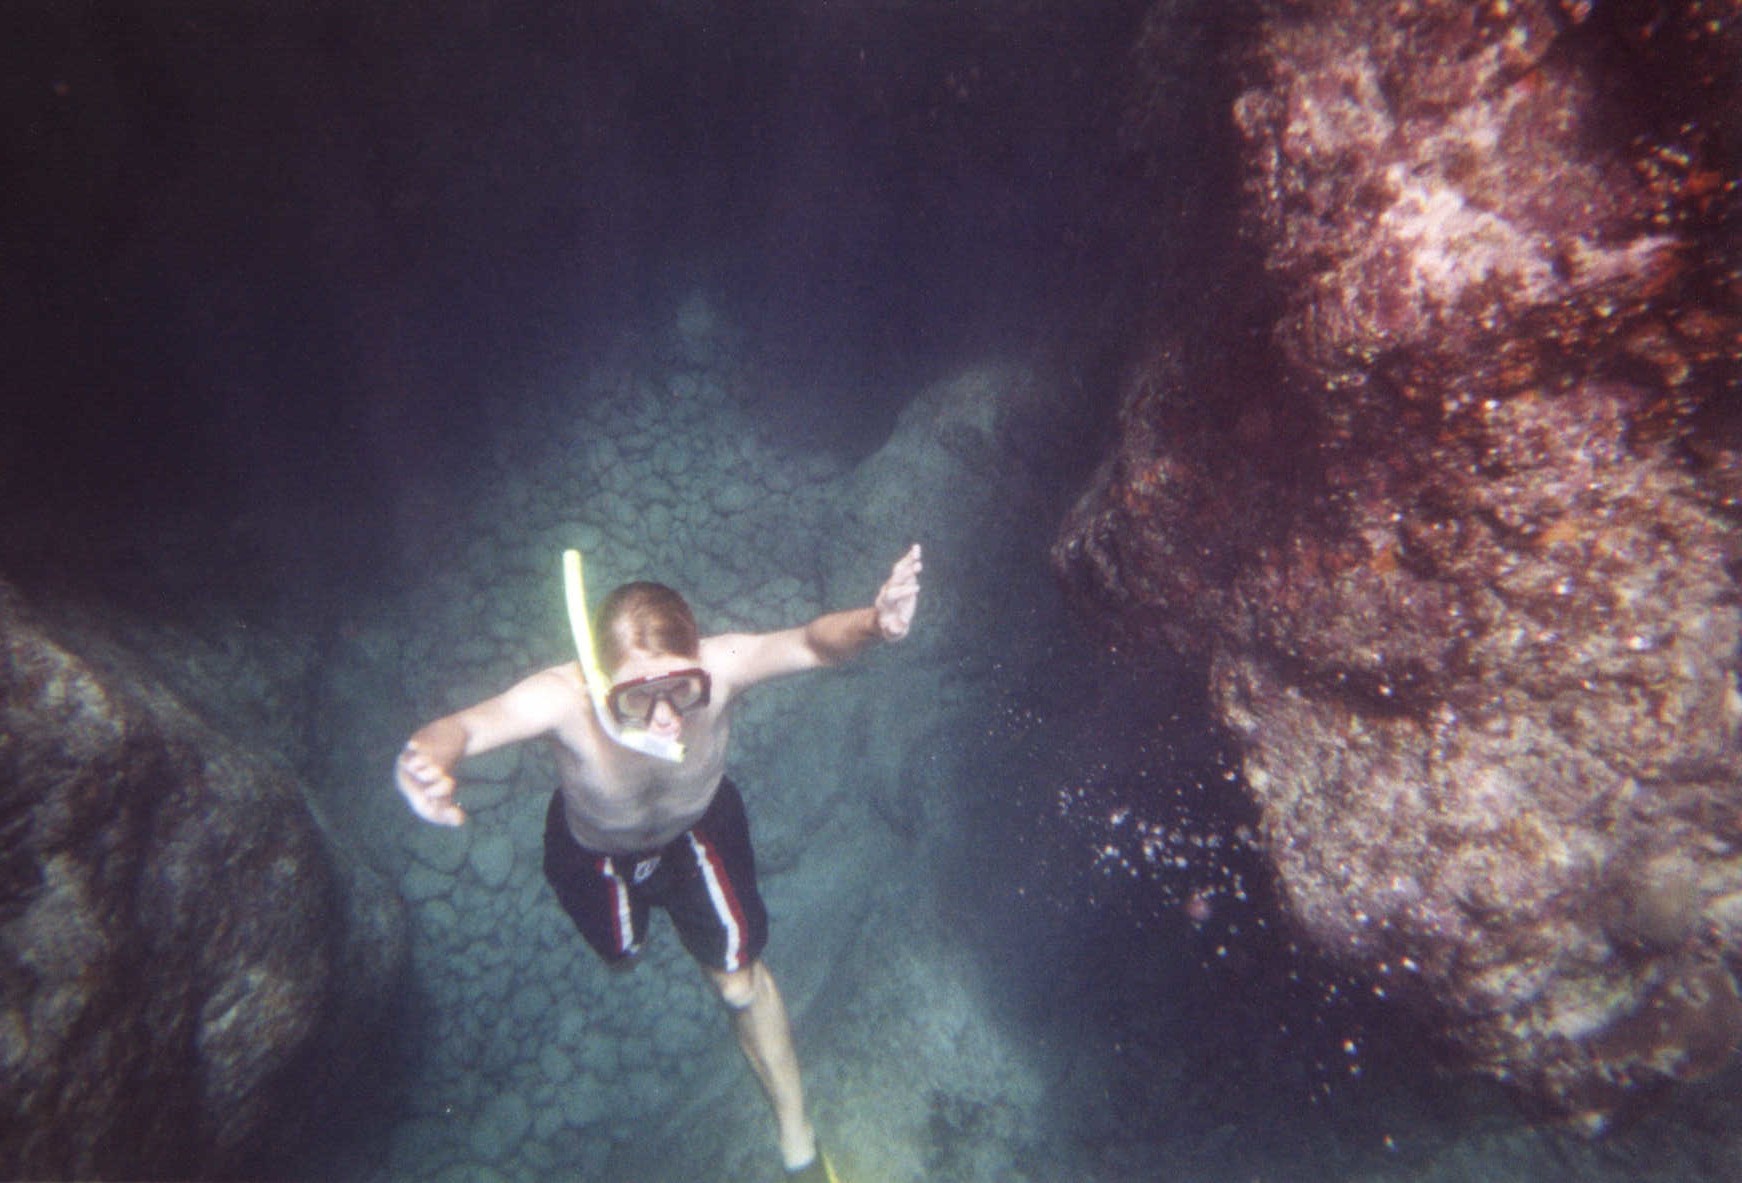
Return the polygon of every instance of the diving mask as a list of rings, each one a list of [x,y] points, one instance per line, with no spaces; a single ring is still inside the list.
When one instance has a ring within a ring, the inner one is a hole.
[[[606,705],[619,725],[650,726],[658,703],[663,701],[679,716],[708,705],[711,689],[711,678],[705,670],[695,667],[629,680],[613,685],[606,695]]]

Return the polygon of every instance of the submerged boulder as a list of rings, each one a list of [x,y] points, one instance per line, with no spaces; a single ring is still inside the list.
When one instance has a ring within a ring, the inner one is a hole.
[[[46,625],[14,590],[0,582],[0,1102],[11,1117],[0,1129],[0,1162],[27,1177],[209,1177],[270,1170],[368,1053],[368,1033],[386,1008],[406,951],[401,907],[381,883],[329,843],[294,777],[269,759],[252,754],[206,725],[126,652],[87,627]]]
[[[1572,3],[1322,2],[1275,7],[1244,51],[1249,84],[1232,111],[1245,165],[1245,231],[1264,252],[1268,349],[1190,325],[1155,343],[1127,386],[1118,442],[1060,534],[1054,561],[1079,606],[1131,642],[1182,652],[1203,665],[1218,712],[1241,746],[1245,785],[1262,810],[1264,845],[1299,929],[1322,950],[1435,1015],[1462,1060],[1595,1129],[1641,1085],[1706,1075],[1727,1063],[1742,1038],[1742,694],[1737,690],[1742,631],[1738,278],[1724,228],[1734,224],[1733,133],[1716,98],[1742,58],[1739,26],[1700,19],[1697,6],[1651,6],[1648,16]]]

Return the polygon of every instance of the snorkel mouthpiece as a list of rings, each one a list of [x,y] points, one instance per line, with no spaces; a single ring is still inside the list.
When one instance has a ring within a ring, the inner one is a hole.
[[[587,604],[580,551],[568,548],[563,555],[563,570],[568,616],[588,694],[601,727],[614,742],[637,752],[677,764],[684,759],[684,747],[681,741],[658,736],[639,729],[626,729],[618,723],[607,702],[608,685],[598,661]]]

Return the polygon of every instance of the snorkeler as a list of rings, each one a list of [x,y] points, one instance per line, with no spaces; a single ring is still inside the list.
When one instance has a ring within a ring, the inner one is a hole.
[[[806,625],[772,633],[700,636],[692,611],[678,593],[656,583],[629,583],[608,594],[598,613],[598,653],[533,674],[500,695],[430,723],[413,734],[396,759],[397,788],[421,818],[442,825],[461,825],[467,817],[456,799],[455,768],[462,760],[520,741],[544,737],[555,754],[560,783],[546,817],[544,871],[559,901],[589,945],[609,964],[627,964],[641,949],[652,905],[666,908],[686,949],[701,964],[730,1010],[739,1043],[774,1109],[787,1177],[813,1183],[834,1183],[805,1110],[801,1081],[783,1001],[760,955],[767,937],[767,914],[758,891],[742,797],[725,773],[731,706],[739,693],[765,680],[845,662],[877,642],[905,637],[917,607],[922,551],[916,543],[898,560],[870,607],[825,614]],[[602,670],[609,688],[589,684],[583,666]]]

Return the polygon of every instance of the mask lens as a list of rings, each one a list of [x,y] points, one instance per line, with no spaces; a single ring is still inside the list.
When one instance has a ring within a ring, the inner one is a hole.
[[[706,672],[698,668],[623,683],[613,688],[609,696],[609,705],[620,723],[649,722],[658,701],[665,700],[676,714],[681,715],[706,704],[709,698],[710,680]]]
[[[673,679],[674,684],[669,691],[670,699],[674,709],[680,714],[685,713],[703,703],[707,695],[707,686],[703,675],[696,673],[682,674]]]

